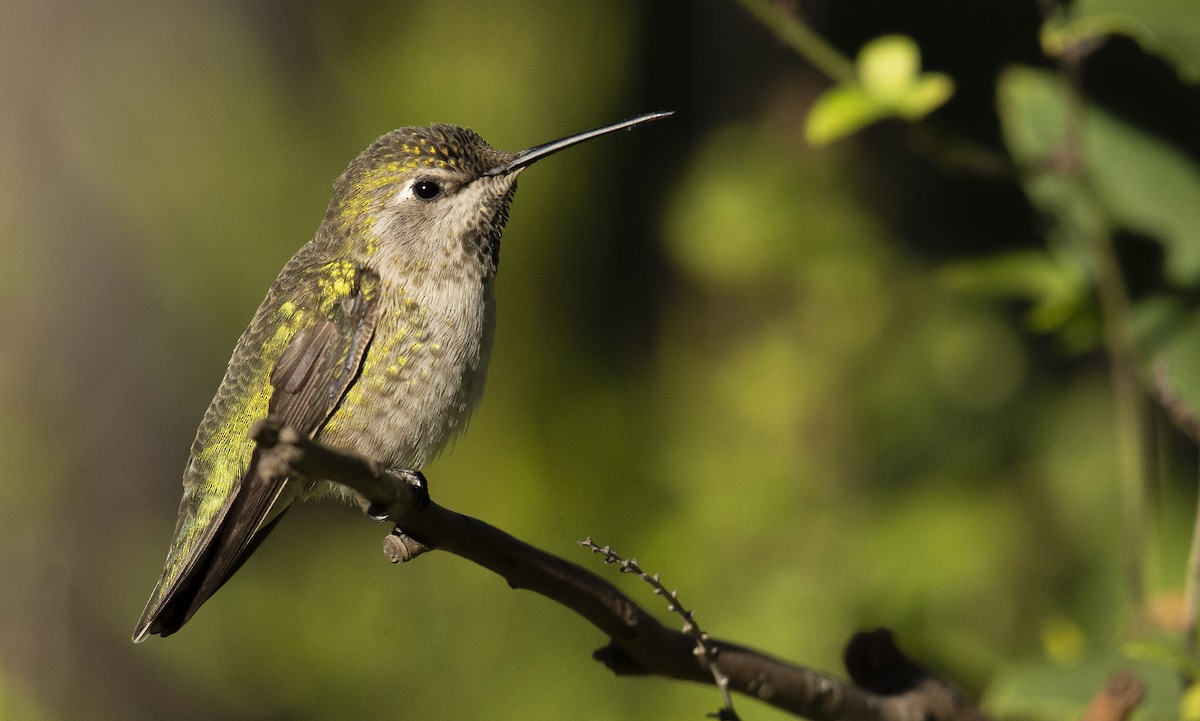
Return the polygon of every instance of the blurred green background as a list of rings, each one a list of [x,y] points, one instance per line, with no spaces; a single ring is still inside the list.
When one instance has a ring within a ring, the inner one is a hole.
[[[378,549],[385,531],[349,507],[313,503],[294,510],[245,568],[176,636],[135,647],[127,640],[166,553],[190,441],[238,336],[281,266],[317,227],[334,178],[374,137],[397,126],[449,121],[472,127],[499,148],[517,149],[648,110],[676,109],[675,118],[565,152],[524,175],[503,245],[498,336],[484,406],[454,450],[427,469],[435,499],[570,560],[600,566],[574,543],[588,534],[637,560],[682,594],[708,632],[836,673],[844,643],[857,628],[893,627],[903,646],[980,695],[1011,669],[1069,663],[1117,648],[1127,626],[1111,392],[1103,354],[1029,333],[1021,307],[946,289],[944,264],[997,250],[1040,248],[1043,227],[1014,177],[955,173],[936,162],[909,128],[892,121],[820,150],[804,142],[803,115],[827,82],[732,1],[665,2],[243,2],[0,0],[0,715],[0,719],[699,718],[718,704],[714,689],[653,679],[616,679],[588,657],[607,640],[574,615],[447,554],[392,568]],[[915,37],[929,66],[954,77],[958,93],[933,119],[957,136],[1002,153],[995,77],[1010,62],[1049,66],[1037,43],[1041,18],[1034,2],[804,2],[804,13],[850,56],[865,40],[892,31]],[[1130,41],[1115,41],[1096,56],[1088,91],[1196,158],[1197,93]],[[1177,606],[1194,500],[1194,449],[1166,431],[1157,443],[1152,608]],[[656,612],[659,602],[631,578],[619,585]],[[783,718],[779,712],[741,700],[745,718]],[[1133,265],[1155,253],[1148,241],[1129,245]]]

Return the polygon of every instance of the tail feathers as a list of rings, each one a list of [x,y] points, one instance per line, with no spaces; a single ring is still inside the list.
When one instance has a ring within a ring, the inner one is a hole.
[[[235,540],[228,522],[223,523],[220,531],[186,577],[178,582],[173,589],[161,594],[157,589],[145,608],[132,637],[133,643],[141,643],[150,635],[168,636],[179,630],[196,612],[241,566],[257,548],[284,515],[285,507],[245,543],[238,543],[242,548],[234,548]]]

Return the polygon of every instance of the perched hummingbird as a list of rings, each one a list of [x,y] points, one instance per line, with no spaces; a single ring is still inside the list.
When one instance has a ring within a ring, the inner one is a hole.
[[[654,112],[514,153],[496,150],[470,129],[448,125],[402,128],[381,136],[356,158],[334,184],[332,199],[315,236],[286,264],[235,347],[224,378],[197,431],[183,476],[183,494],[165,567],[133,634],[133,641],[176,632],[243,563],[297,498],[347,492],[328,482],[312,484],[256,476],[257,452],[247,432],[257,420],[274,413],[295,429],[329,445],[368,456],[396,470],[419,470],[461,430],[481,398],[495,327],[495,281],[501,237],[520,173],[532,163],[577,143],[670,115]]]

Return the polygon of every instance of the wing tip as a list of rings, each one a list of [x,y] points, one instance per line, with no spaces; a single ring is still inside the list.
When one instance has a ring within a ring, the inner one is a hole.
[[[190,613],[180,617],[177,609],[169,602],[152,608],[149,605],[135,628],[131,641],[136,644],[143,643],[149,636],[156,635],[164,638],[179,630],[186,621],[190,619]]]
[[[148,605],[134,630],[131,641],[135,644],[141,644],[151,635],[161,635],[161,625],[158,617],[162,611],[161,606],[157,608]]]
[[[173,628],[164,626],[156,620],[148,624],[141,624],[136,628],[132,637],[133,644],[141,644],[151,636],[167,637],[180,629],[177,627]]]
[[[142,643],[151,635],[159,635],[164,636],[169,634],[163,633],[162,618],[168,604],[162,603],[156,588],[155,594],[148,603],[139,620],[132,636],[132,642],[136,644]]]
[[[140,624],[135,630],[132,636],[132,643],[137,644],[141,644],[147,639],[150,634],[149,626]]]
[[[152,635],[165,637],[179,630],[194,612],[199,603],[195,601],[194,583],[190,573],[169,582],[166,571],[156,586],[141,615],[132,636],[133,643],[140,644]]]

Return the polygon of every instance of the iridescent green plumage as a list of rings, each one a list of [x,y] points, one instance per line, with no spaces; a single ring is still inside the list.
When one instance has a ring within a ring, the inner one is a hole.
[[[494,333],[495,309],[494,281],[501,237],[518,174],[529,164],[571,144],[664,115],[656,113],[517,153],[498,152],[471,130],[453,126],[399,129],[380,138],[355,159],[335,184],[332,201],[316,234],[283,269],[236,346],[226,374],[198,430],[184,474],[184,490],[175,532],[163,572],[134,633],[134,641],[175,632],[233,574],[298,496],[331,490],[327,483],[308,489],[288,479],[261,478],[255,474],[255,448],[247,433],[257,420],[274,413],[300,432],[334,446],[364,454],[396,469],[420,469],[461,429],[480,400]]]

